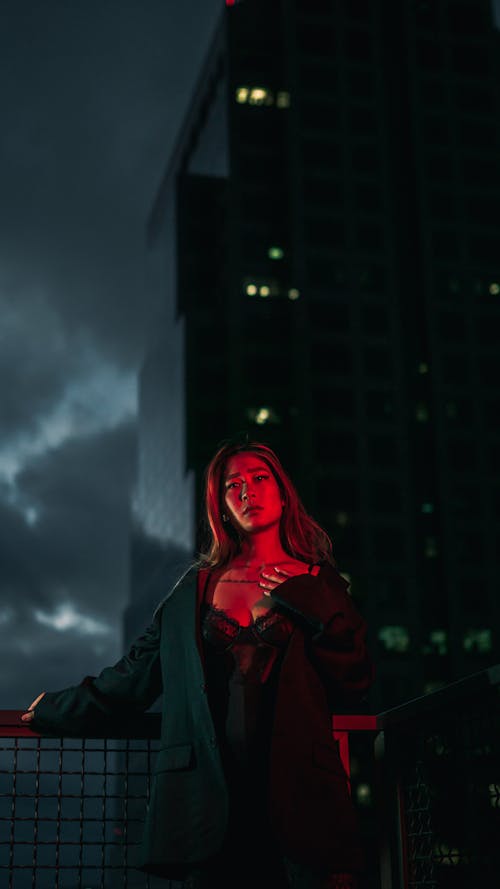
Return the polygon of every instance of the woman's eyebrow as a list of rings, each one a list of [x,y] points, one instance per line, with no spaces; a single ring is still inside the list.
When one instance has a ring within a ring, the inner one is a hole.
[[[248,473],[253,473],[259,471],[268,471],[267,467],[259,466],[255,467],[254,467],[247,470]],[[235,477],[239,477],[244,473],[236,472],[226,476],[226,481]]]

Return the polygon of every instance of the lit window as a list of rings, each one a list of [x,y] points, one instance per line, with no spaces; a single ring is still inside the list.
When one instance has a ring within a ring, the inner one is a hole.
[[[435,537],[428,537],[425,539],[424,550],[424,554],[426,558],[435,558],[437,555],[437,543]]]
[[[249,296],[253,297],[258,296],[263,297],[276,296],[280,295],[280,289],[279,282],[274,278],[252,278],[248,277],[243,279],[242,284],[243,291]]]
[[[296,288],[292,288],[288,290],[288,298],[293,301],[298,299],[300,296],[300,291]]]
[[[271,408],[266,406],[262,406],[257,408],[251,408],[247,410],[247,416],[250,421],[259,425],[264,425],[268,423],[279,423],[279,418],[275,411]]]
[[[492,651],[492,646],[491,629],[480,629],[470,628],[465,633],[463,639],[463,647],[466,652],[484,654]]]
[[[248,87],[238,87],[236,90],[236,100],[239,104],[243,104],[247,102],[249,95],[250,91]]]
[[[424,654],[431,654],[446,655],[448,651],[448,641],[447,632],[443,629],[434,629],[429,632],[428,641],[424,646],[423,650]]]
[[[268,249],[268,258],[275,260],[279,260],[283,258],[284,252],[282,248],[275,246],[273,246]]]
[[[260,88],[254,87],[250,91],[249,99],[248,100],[250,105],[269,105],[273,104],[274,100],[273,94],[268,90],[264,88],[258,87]]]
[[[385,650],[399,653],[404,653],[408,651],[410,641],[407,627],[392,625],[381,627],[378,632],[378,639],[383,643]]]
[[[491,807],[500,809],[500,783],[491,783],[488,788],[489,790],[489,795],[490,803]]]
[[[361,805],[367,806],[371,805],[372,799],[371,789],[369,784],[365,783],[359,783],[356,789],[356,794],[357,802]]]
[[[424,514],[432,514],[434,511],[434,504],[429,502],[425,502],[421,504],[421,512]]]
[[[427,422],[429,418],[429,414],[427,405],[423,402],[419,402],[416,406],[415,413],[416,418],[418,422]]]
[[[428,373],[429,369],[428,363],[424,362],[420,362],[418,368],[418,370],[419,374],[423,375]]]
[[[287,91],[278,91],[276,98],[276,103],[277,107],[282,108],[286,108],[290,107],[290,93]]]
[[[489,286],[489,293],[492,295],[499,295],[500,293],[500,284],[497,282],[491,282]]]

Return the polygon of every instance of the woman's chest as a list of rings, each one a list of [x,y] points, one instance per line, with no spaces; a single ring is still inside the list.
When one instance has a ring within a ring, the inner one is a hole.
[[[218,610],[223,612],[243,626],[248,626],[258,618],[263,616],[270,610],[271,602],[270,597],[265,595],[257,580],[240,580],[219,578],[214,581],[209,592],[208,603]]]
[[[269,579],[265,574],[277,570],[268,564],[254,565],[248,565],[240,564],[237,560],[212,574],[206,587],[204,599],[205,603],[225,613],[238,622],[242,626],[247,626],[270,611],[273,607],[272,591],[269,587]],[[280,568],[287,577],[292,576],[297,573],[305,573],[307,566],[295,560],[287,560],[280,562]]]

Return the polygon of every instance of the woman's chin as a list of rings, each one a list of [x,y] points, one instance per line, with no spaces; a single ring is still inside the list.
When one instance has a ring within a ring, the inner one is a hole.
[[[245,534],[254,534],[269,530],[273,527],[279,528],[279,519],[270,519],[260,515],[257,514],[245,517],[245,521],[238,525],[240,533]]]

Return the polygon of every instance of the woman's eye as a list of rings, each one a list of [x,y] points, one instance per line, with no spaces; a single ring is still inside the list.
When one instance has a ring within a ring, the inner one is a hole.
[[[259,475],[255,477],[258,480],[266,479],[269,477],[266,475]]]

